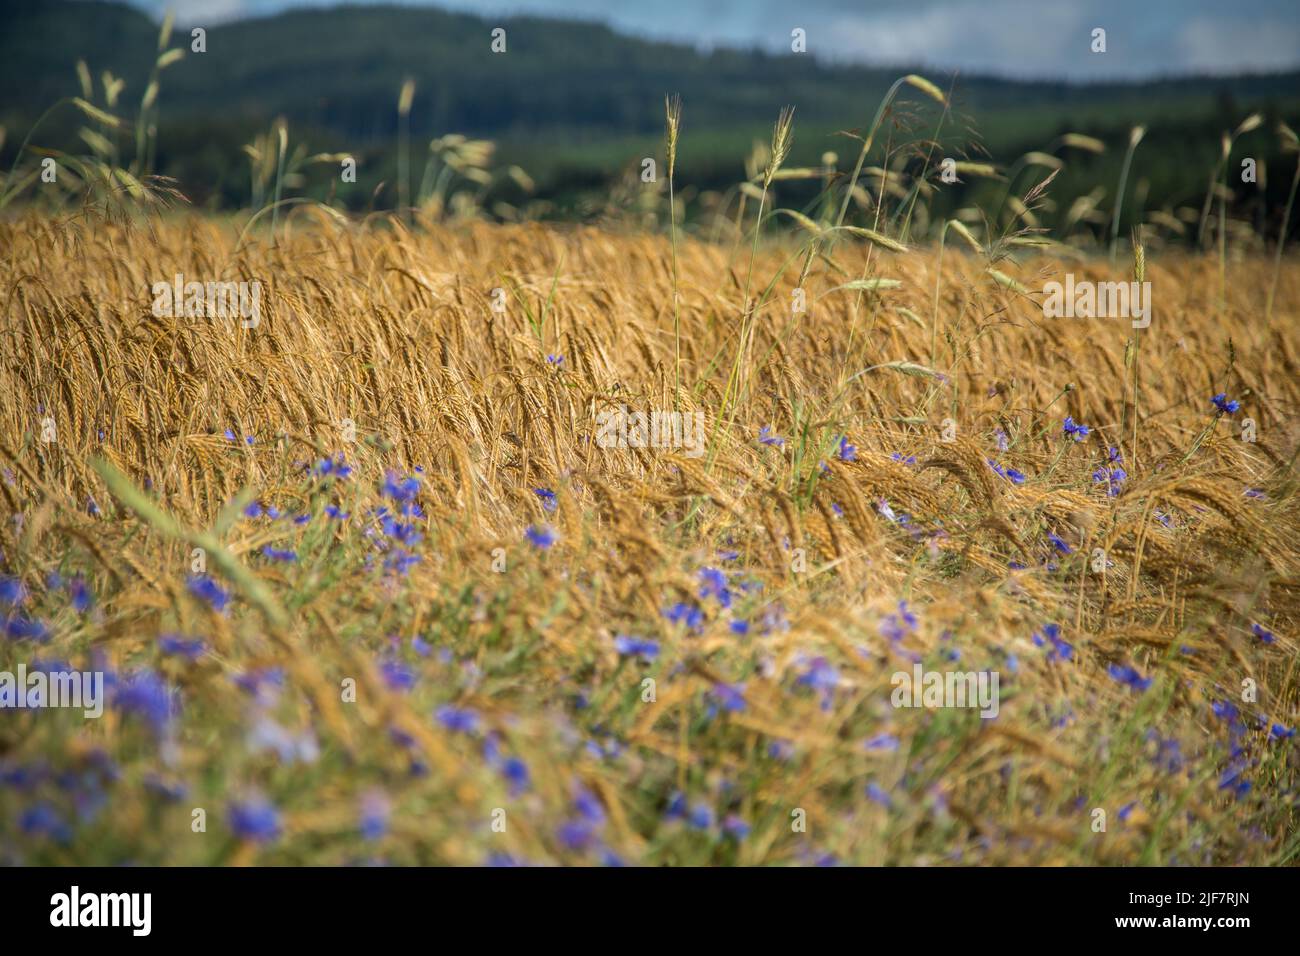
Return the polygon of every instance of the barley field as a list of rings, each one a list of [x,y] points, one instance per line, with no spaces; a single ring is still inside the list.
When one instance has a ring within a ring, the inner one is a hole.
[[[1286,257],[1270,311],[1273,257],[1121,248],[1116,259],[1047,253],[994,261],[964,242],[908,247],[865,230],[815,249],[781,235],[737,243],[587,226],[406,223],[396,215],[347,221],[304,206],[268,235],[223,218],[181,212],[129,217],[21,212],[0,223],[0,423],[1,669],[102,671],[106,704],[99,720],[75,710],[6,710],[0,725],[0,852],[3,862],[37,864],[1286,864],[1297,860],[1300,565],[1296,479],[1300,270]],[[1151,320],[1044,318],[1041,288],[1067,271],[1079,279],[1151,282]],[[153,287],[177,276],[260,282],[259,321],[158,314]],[[997,708],[896,706],[895,673],[997,673]],[[687,436],[677,442],[597,441],[602,414],[683,412]]]

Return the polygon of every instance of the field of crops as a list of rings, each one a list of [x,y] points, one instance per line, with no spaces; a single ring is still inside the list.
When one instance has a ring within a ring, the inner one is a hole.
[[[395,216],[343,224],[318,212],[297,213],[272,237],[194,214],[108,219],[71,211],[0,222],[0,548],[0,672],[70,669],[104,674],[102,717],[67,709],[6,710],[0,718],[0,863],[217,864],[1121,864],[1286,863],[1297,859],[1300,577],[1296,483],[1300,269],[1285,259],[1270,312],[1271,258],[1161,254],[990,260],[964,243],[900,250],[883,237],[841,236],[815,249],[781,238],[730,244],[581,227],[477,224],[409,229]],[[1151,282],[1151,321],[1044,317],[1041,290],[1052,279],[1131,279]],[[925,671],[997,675],[995,716],[970,706],[898,706],[895,674]],[[162,308],[158,290],[176,278],[259,284],[254,317]],[[626,411],[686,424],[639,442],[636,424],[600,437],[601,423]]]

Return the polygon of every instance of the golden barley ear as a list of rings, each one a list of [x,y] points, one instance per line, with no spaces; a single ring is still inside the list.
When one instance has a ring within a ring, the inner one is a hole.
[[[665,139],[668,174],[671,178],[674,172],[680,126],[682,104],[680,94],[665,95]]]
[[[764,175],[764,187],[768,187],[788,155],[792,140],[792,130],[794,107],[788,106],[782,109],[774,126],[768,163]]]

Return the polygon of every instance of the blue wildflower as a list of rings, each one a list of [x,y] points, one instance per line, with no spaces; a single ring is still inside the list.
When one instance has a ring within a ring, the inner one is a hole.
[[[691,808],[688,818],[688,825],[694,829],[703,830],[707,830],[712,826],[714,818],[713,809],[706,804],[698,803]]]
[[[11,615],[4,620],[4,629],[7,636],[15,640],[30,640],[43,644],[51,638],[50,628],[43,622],[20,613]]]
[[[388,832],[391,812],[391,803],[383,792],[376,790],[366,791],[361,800],[359,819],[359,829],[363,838],[369,840],[378,840]]]
[[[724,818],[722,825],[723,832],[729,837],[737,841],[742,840],[748,836],[751,830],[750,826],[738,815],[733,813]]]
[[[660,646],[657,641],[621,635],[615,637],[615,646],[619,654],[626,657],[639,657],[645,660],[652,660],[659,654]]]
[[[1084,440],[1090,434],[1090,427],[1075,422],[1072,417],[1068,416],[1064,419],[1063,426],[1063,432],[1065,436],[1071,437],[1077,442]]]
[[[232,802],[229,808],[228,820],[232,831],[241,839],[260,843],[271,842],[281,835],[281,827],[278,812],[271,803],[259,795],[254,795],[245,800]]]
[[[712,693],[718,700],[725,712],[743,712],[747,705],[743,695],[744,683],[730,684],[720,682],[713,685]]]
[[[848,462],[853,462],[857,461],[857,447],[848,442],[847,437],[841,437],[839,444],[838,457],[842,460]]]
[[[703,586],[698,594],[700,598],[714,597],[723,608],[730,608],[732,601],[732,594],[729,588],[726,574],[720,570],[712,567],[705,567],[700,569],[699,576]]]
[[[411,503],[420,490],[420,480],[414,476],[402,478],[392,472],[388,472],[381,488],[382,494],[398,503]]]
[[[92,604],[92,595],[84,580],[80,577],[76,577],[69,582],[68,589],[72,607],[79,613],[85,613]]]
[[[16,607],[22,604],[26,598],[26,589],[21,580],[15,577],[0,576],[0,604]]]
[[[526,763],[518,757],[510,757],[503,761],[500,768],[502,774],[508,782],[511,795],[516,796],[528,789],[530,785],[530,775]]]
[[[692,630],[698,630],[702,628],[704,623],[704,618],[702,610],[693,604],[682,602],[678,602],[663,610],[663,616],[668,620],[675,623],[682,623]]]
[[[349,477],[353,470],[341,453],[332,458],[320,459],[313,470],[318,477],[332,477],[340,479],[345,479]]]
[[[758,440],[761,444],[778,447],[782,447],[786,441],[784,439],[773,434],[770,425],[761,427],[758,437]]]
[[[1220,414],[1235,414],[1240,408],[1240,402],[1236,400],[1228,400],[1225,393],[1220,393],[1213,396],[1211,400],[1213,404]]]
[[[1037,646],[1045,646],[1050,643],[1051,647],[1046,658],[1050,661],[1057,659],[1066,660],[1072,659],[1073,653],[1073,646],[1059,636],[1060,629],[1058,624],[1048,623],[1043,625],[1041,632],[1035,632],[1032,636],[1033,643]]]
[[[460,709],[450,705],[442,705],[435,713],[435,719],[447,729],[454,732],[473,733],[478,728],[479,716],[477,712],[468,708]]]
[[[526,539],[535,547],[543,550],[548,549],[556,542],[556,536],[551,528],[546,525],[534,525],[527,528],[525,534]]]
[[[163,654],[181,657],[191,661],[197,660],[205,652],[206,648],[204,641],[199,638],[188,639],[176,634],[163,634],[158,639],[159,647]]]
[[[1073,550],[1071,546],[1062,538],[1054,533],[1049,531],[1047,534],[1047,538],[1057,550],[1065,554],[1070,554]]]
[[[1153,678],[1144,678],[1133,666],[1112,664],[1108,667],[1108,673],[1111,678],[1138,691],[1144,691],[1151,686]]]
[[[533,488],[534,493],[541,499],[541,504],[544,510],[550,512],[556,510],[557,504],[556,496],[554,491],[545,487]]]
[[[144,669],[133,674],[125,675],[115,688],[112,699],[114,706],[124,714],[137,716],[146,721],[160,737],[167,728],[179,709],[176,692],[168,686],[164,679],[151,670]]]
[[[224,611],[231,598],[231,594],[222,588],[210,577],[206,575],[193,575],[187,581],[187,588],[191,594],[207,603],[215,610],[219,612]]]
[[[392,690],[402,692],[412,689],[416,685],[417,676],[414,671],[399,661],[390,659],[381,663],[380,668],[381,676],[386,686]]]

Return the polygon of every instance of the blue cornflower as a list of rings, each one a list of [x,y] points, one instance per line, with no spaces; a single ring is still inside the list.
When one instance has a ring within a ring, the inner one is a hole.
[[[892,807],[892,801],[887,792],[874,782],[871,782],[866,785],[865,792],[866,796],[873,801],[887,808]]]
[[[36,836],[48,836],[61,843],[68,842],[72,837],[72,831],[54,806],[48,802],[42,801],[31,806],[24,810],[18,821],[19,828],[26,834]]]
[[[1275,640],[1274,634],[1257,623],[1252,623],[1252,633],[1262,642],[1266,644],[1272,644]]]
[[[778,447],[782,447],[786,441],[784,439],[773,434],[770,425],[761,427],[758,437],[758,440],[761,444]]]
[[[147,668],[133,674],[125,675],[120,683],[114,688],[113,701],[115,707],[125,714],[135,715],[146,721],[158,735],[162,735],[179,709],[176,694],[159,675]]]
[[[14,577],[0,576],[0,604],[11,606],[17,606],[23,603],[26,597],[26,589],[19,578]]]
[[[392,472],[388,472],[381,488],[382,494],[399,503],[408,503],[413,501],[420,489],[420,480],[414,476],[402,478]]]
[[[639,657],[646,660],[650,660],[656,657],[661,649],[658,641],[620,635],[615,637],[615,645],[618,652],[621,656],[634,657]]]
[[[739,619],[733,619],[729,624],[729,628],[732,633],[741,636],[748,635],[750,628],[750,624],[747,620]]]
[[[503,761],[500,768],[502,774],[508,782],[512,796],[516,796],[530,788],[530,775],[526,763],[518,757],[510,757]]]
[[[1230,415],[1236,413],[1240,408],[1240,402],[1236,400],[1228,400],[1225,393],[1220,393],[1213,396],[1211,400],[1213,404],[1218,410],[1220,414],[1226,414]]]
[[[549,354],[545,357],[547,363],[557,367],[562,366],[564,359],[564,355],[554,354]]]
[[[1063,426],[1063,433],[1067,436],[1073,437],[1076,442],[1082,441],[1090,434],[1090,427],[1075,422],[1072,417],[1068,416],[1064,419]]]
[[[222,588],[210,577],[206,575],[195,575],[188,578],[187,583],[187,588],[191,594],[206,602],[216,611],[224,611],[231,598],[231,594]]]
[[[1151,686],[1153,678],[1144,678],[1133,666],[1112,664],[1108,668],[1108,673],[1111,678],[1138,691],[1144,691]]]
[[[562,846],[569,850],[580,852],[585,850],[592,846],[596,838],[596,831],[590,822],[582,819],[573,819],[565,822],[557,830],[557,838]]]
[[[1065,554],[1072,554],[1072,547],[1062,538],[1054,533],[1049,531],[1047,535],[1048,540],[1061,552]]]
[[[1048,661],[1057,659],[1068,660],[1072,659],[1073,653],[1072,645],[1060,637],[1060,629],[1058,624],[1052,623],[1047,623],[1042,626],[1041,632],[1035,632],[1032,636],[1033,643],[1037,646],[1045,646],[1050,643],[1051,647],[1047,656]]]
[[[578,787],[574,796],[574,806],[580,817],[595,825],[602,825],[605,820],[605,814],[603,806],[593,793],[584,787]]]
[[[7,636],[15,640],[32,640],[38,643],[43,643],[49,640],[51,636],[50,628],[44,622],[29,617],[23,614],[12,614],[4,620],[4,629]]]
[[[896,452],[891,455],[892,460],[908,465],[913,466],[917,465],[917,460],[916,456],[904,456],[900,453]]]
[[[298,558],[297,554],[294,550],[278,549],[270,545],[265,545],[261,550],[261,554],[265,557],[271,560],[288,563],[296,562]]]
[[[703,612],[696,605],[683,602],[678,602],[663,610],[663,616],[668,620],[675,623],[684,623],[689,629],[698,630],[702,628],[704,623]]]
[[[1288,739],[1294,737],[1296,732],[1294,728],[1289,728],[1280,723],[1273,723],[1270,729],[1269,739],[1276,740]]]
[[[728,836],[738,841],[747,837],[751,830],[750,826],[738,815],[733,813],[724,818],[722,825],[723,832]]]
[[[72,607],[79,613],[85,613],[89,608],[92,602],[92,595],[84,580],[77,576],[69,582],[68,587]]]
[[[277,809],[261,795],[254,795],[243,801],[235,801],[230,804],[228,818],[231,829],[240,839],[256,842],[271,842],[281,835],[281,826]]]
[[[1114,497],[1120,493],[1123,483],[1127,477],[1126,471],[1120,467],[1101,466],[1093,472],[1092,478],[1095,483],[1107,482],[1107,496]],[[1116,449],[1112,449],[1113,454]]]
[[[1010,481],[1015,485],[1019,485],[1024,483],[1026,479],[1025,475],[1012,467],[1000,465],[992,459],[985,459],[994,472]]]
[[[372,790],[366,792],[361,799],[359,819],[359,829],[363,839],[376,840],[381,838],[388,832],[391,813],[391,804],[388,798],[382,791]]]
[[[916,615],[908,610],[907,601],[900,601],[898,605],[898,613],[884,616],[880,625],[880,630],[883,636],[893,642],[900,641],[909,634],[916,631],[918,622]]]
[[[732,601],[732,594],[728,586],[728,581],[725,572],[713,567],[705,567],[700,569],[699,576],[702,583],[702,587],[699,593],[699,598],[714,597],[723,608],[730,608]]]
[[[345,460],[341,453],[332,458],[320,459],[313,470],[318,477],[334,477],[340,479],[346,479],[351,474],[353,469]]]
[[[1236,706],[1230,702],[1226,701],[1214,701],[1212,704],[1212,711],[1216,717],[1230,721],[1235,721],[1238,716],[1238,710]]]
[[[807,670],[797,678],[796,684],[821,691],[832,690],[839,685],[840,676],[838,672],[825,657],[818,656],[809,661]]]
[[[864,745],[866,750],[871,751],[897,751],[900,746],[900,740],[896,735],[885,732],[882,732],[867,740]]]
[[[534,493],[541,499],[541,504],[544,510],[550,512],[555,510],[557,506],[557,502],[555,492],[550,489],[538,487],[533,489]]]
[[[688,825],[695,829],[702,830],[709,829],[713,823],[714,816],[712,808],[705,804],[699,803],[690,809],[688,820]]]
[[[350,513],[344,512],[337,506],[331,504],[325,506],[324,512],[329,518],[336,520],[343,520],[349,517]]]
[[[743,712],[747,705],[743,695],[744,683],[730,684],[720,682],[713,685],[712,693],[718,700],[725,712]]]
[[[853,462],[857,460],[857,447],[848,442],[847,437],[841,437],[838,452],[838,456],[842,461]]]
[[[548,549],[555,543],[556,537],[552,529],[546,525],[534,525],[527,528],[525,534],[526,539],[535,547],[543,550]]]
[[[444,705],[435,712],[435,719],[447,729],[455,732],[472,733],[478,728],[479,714],[470,708],[460,709],[450,705]]]
[[[380,672],[385,684],[389,689],[397,691],[407,691],[415,686],[417,676],[415,672],[400,661],[390,659],[381,663]]]
[[[187,639],[177,634],[163,634],[158,639],[159,647],[163,654],[178,656],[193,661],[202,656],[206,649],[204,641],[199,638]]]

